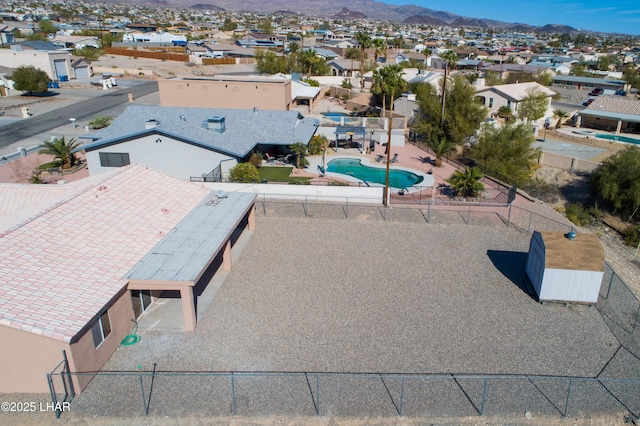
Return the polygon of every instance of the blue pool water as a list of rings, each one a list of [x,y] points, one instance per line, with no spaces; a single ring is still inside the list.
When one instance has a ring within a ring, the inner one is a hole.
[[[338,158],[330,161],[327,165],[327,171],[351,176],[370,183],[385,184],[386,168],[381,168],[365,166],[361,164],[361,160],[357,159]],[[424,177],[404,170],[390,169],[390,186],[397,189],[409,188],[422,182]]]
[[[347,123],[361,120],[360,118],[351,116],[350,115],[346,113],[336,112],[327,112],[322,114],[326,117],[324,118],[326,118],[336,122],[339,123],[341,122],[343,117],[344,117],[344,122]]]
[[[610,140],[623,142],[635,144],[640,144],[640,139],[636,139],[628,137],[616,135],[608,134],[596,134],[597,139],[598,138]]]

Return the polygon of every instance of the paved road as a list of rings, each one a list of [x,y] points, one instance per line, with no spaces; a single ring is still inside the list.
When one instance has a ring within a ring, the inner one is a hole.
[[[43,133],[52,129],[69,123],[69,117],[74,117],[78,120],[82,120],[124,103],[128,101],[128,94],[132,92],[134,99],[157,91],[158,87],[157,81],[152,81],[116,91],[90,99],[78,102],[69,106],[57,109],[37,116],[32,119],[23,120],[0,127],[0,148],[4,147],[24,139]]]

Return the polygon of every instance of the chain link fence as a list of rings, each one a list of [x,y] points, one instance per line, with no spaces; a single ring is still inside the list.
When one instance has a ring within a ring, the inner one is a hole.
[[[94,377],[89,387],[72,402],[74,415],[98,417],[115,417],[166,416],[171,417],[266,416],[381,417],[405,416],[414,417],[456,417],[504,415],[529,412],[536,416],[585,417],[605,413],[634,414],[640,407],[640,379],[628,379],[521,375],[419,374],[384,374],[328,372],[186,372],[139,371],[135,372],[102,372],[89,374]]]

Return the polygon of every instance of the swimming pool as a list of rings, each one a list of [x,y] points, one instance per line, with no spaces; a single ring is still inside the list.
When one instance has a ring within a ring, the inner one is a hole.
[[[322,114],[324,117],[335,122],[340,123],[344,120],[345,123],[351,123],[361,121],[361,118],[355,117],[350,115],[346,113],[338,112],[327,112]]]
[[[616,135],[608,134],[596,134],[595,136],[598,138],[615,141],[630,143],[635,144],[640,144],[640,139],[636,139],[628,137]]]
[[[330,161],[327,165],[327,172],[332,172],[354,177],[368,183],[375,183],[384,185],[386,176],[386,167],[372,167],[363,165],[360,159],[338,158]],[[401,189],[408,188],[423,182],[424,177],[408,171],[395,169],[390,169],[390,187]]]

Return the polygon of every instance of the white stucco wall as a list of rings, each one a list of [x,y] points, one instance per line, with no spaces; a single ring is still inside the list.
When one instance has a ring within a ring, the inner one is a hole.
[[[98,149],[86,153],[88,167],[90,174],[94,175],[108,171],[113,170],[113,167],[104,167],[100,166],[99,152],[128,153],[131,164],[137,164],[157,170],[180,179],[187,180],[191,177],[197,177],[211,172],[222,160],[231,159],[232,157],[169,138],[161,135],[150,135],[145,137]],[[222,163],[226,169],[235,165],[235,160]],[[162,142],[155,142],[158,138]]]

